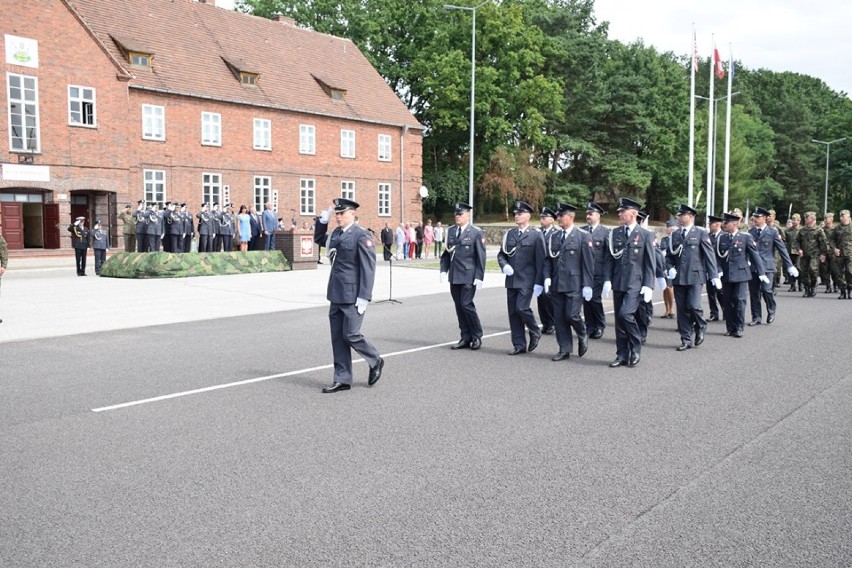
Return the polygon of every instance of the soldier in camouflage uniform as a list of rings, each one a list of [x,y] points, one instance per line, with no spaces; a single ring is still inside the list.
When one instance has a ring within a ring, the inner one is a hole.
[[[802,297],[812,297],[816,296],[817,277],[819,269],[819,262],[824,262],[828,251],[828,242],[822,229],[816,223],[816,213],[811,211],[805,213],[805,226],[800,228],[796,236],[795,245],[799,252],[800,258],[800,278],[805,289]]]
[[[794,278],[788,275],[791,286],[788,292],[795,292],[798,283],[798,290],[802,292],[801,269],[799,262],[799,250],[796,241],[800,228],[799,224],[801,219],[800,214],[796,213],[791,216],[791,224],[784,232],[785,243],[787,246],[793,265],[799,270],[800,278]]]
[[[837,299],[852,299],[852,222],[849,210],[842,210],[840,214],[840,222],[834,229],[831,236],[832,255],[834,258],[837,269],[837,278],[836,282],[840,289],[840,295]]]
[[[832,252],[832,236],[835,228],[833,212],[827,212],[824,217],[822,228],[828,242],[828,251],[825,262],[820,264],[820,274],[821,284],[825,286],[825,293],[838,292],[839,284],[838,286],[837,265],[836,260]]]

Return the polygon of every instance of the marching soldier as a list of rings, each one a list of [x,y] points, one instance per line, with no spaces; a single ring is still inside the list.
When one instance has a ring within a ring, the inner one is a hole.
[[[781,224],[777,221],[775,209],[768,209],[766,219],[767,226],[776,229],[786,248],[786,241],[784,235],[784,230]],[[775,253],[775,259],[774,257],[776,269],[774,274],[773,291],[778,288],[781,281],[782,274],[786,277],[786,265],[782,262],[780,254]]]
[[[66,229],[71,233],[72,245],[74,249],[77,273],[78,276],[85,276],[87,255],[87,251],[89,246],[89,231],[85,226],[85,217],[76,217],[75,222]]]
[[[703,344],[707,323],[703,316],[703,312],[701,295],[706,282],[710,280],[717,289],[722,289],[722,283],[718,276],[714,253],[709,236],[705,230],[693,224],[698,211],[685,204],[681,204],[677,214],[679,229],[672,233],[666,257],[667,267],[667,275],[673,283],[677,313],[677,322],[682,344],[676,350],[683,351]]]
[[[838,277],[838,284],[840,288],[840,295],[837,299],[852,299],[852,221],[850,218],[850,212],[847,208],[840,212],[840,222],[835,228],[832,234],[832,252],[836,262]]]
[[[441,256],[440,273],[440,280],[449,279],[451,293],[455,306],[460,332],[460,340],[450,348],[455,350],[469,347],[472,351],[481,348],[482,328],[473,300],[476,292],[482,287],[484,276],[486,260],[485,238],[483,232],[469,222],[472,206],[466,203],[456,202],[454,211],[455,225],[447,230],[446,248]]]
[[[665,262],[662,267],[666,286],[663,293],[665,312],[660,318],[672,319],[674,316],[674,291],[671,279],[666,278]],[[660,241],[658,247],[665,261],[667,254],[672,233],[677,229],[678,225],[677,221],[673,218],[666,221],[665,234]]]
[[[784,232],[785,243],[794,266],[800,268],[799,259],[800,252],[796,242],[800,228],[801,216],[796,212],[790,219],[790,224]],[[790,276],[790,280],[791,286],[788,292],[796,292],[798,282],[798,291],[802,291],[802,282],[801,277],[794,277]]]
[[[645,343],[647,338],[648,330],[652,322],[653,314],[653,303],[652,299],[646,300],[642,298],[639,303],[639,308],[635,314],[636,320],[640,330],[641,338],[641,343]],[[670,287],[666,278],[665,265],[665,256],[658,243],[655,236],[654,242],[655,262],[655,275],[657,284],[660,290],[664,292]],[[648,230],[647,218],[649,214],[645,211],[639,211],[637,218],[638,223],[643,229]]]
[[[100,276],[102,266],[106,259],[107,251],[110,248],[109,235],[108,231],[103,231],[100,225],[100,221],[96,220],[90,235],[91,241],[91,246],[94,252],[95,270],[96,275]]]
[[[327,295],[330,304],[329,317],[334,366],[333,384],[322,389],[322,393],[333,393],[350,389],[353,379],[351,350],[355,350],[369,365],[368,385],[373,386],[381,377],[384,361],[375,347],[360,333],[366,307],[371,300],[375,277],[376,255],[371,233],[356,224],[355,210],[360,206],[357,202],[343,198],[335,198],[334,207],[323,213],[317,223],[319,227],[318,238],[325,237],[331,214],[334,214],[337,226],[328,238],[326,246],[331,263]]]
[[[756,272],[760,281],[767,284],[771,281],[765,274],[762,261],[753,237],[748,233],[738,231],[741,218],[738,214],[724,213],[724,233],[717,238],[717,257],[722,261],[719,270],[723,287],[723,306],[727,331],[724,335],[739,338],[743,337],[747,286],[752,277],[752,271]]]
[[[551,360],[558,361],[569,359],[573,349],[573,340],[572,329],[577,336],[578,344],[578,356],[582,357],[588,350],[588,329],[580,314],[582,302],[591,300],[593,293],[595,257],[592,237],[589,232],[574,226],[576,207],[570,204],[560,203],[557,209],[557,221],[561,229],[550,234],[546,247],[548,258],[544,268],[544,288],[550,292],[553,301],[557,340],[559,351]]]
[[[513,355],[534,351],[540,340],[542,333],[530,306],[533,296],[539,297],[543,290],[543,280],[545,256],[544,242],[541,232],[529,226],[530,217],[533,210],[530,205],[522,201],[515,201],[514,216],[517,227],[509,230],[505,233],[498,257],[498,262],[505,277],[505,286],[507,290],[507,304],[513,350],[508,354]],[[526,338],[525,329],[529,331],[529,346]]]
[[[609,235],[605,260],[604,283],[602,294],[606,299],[612,291],[615,313],[617,357],[609,364],[612,368],[622,366],[634,367],[639,363],[641,352],[641,335],[635,316],[640,300],[648,301],[652,298],[655,275],[655,255],[654,248],[655,234],[638,226],[636,221],[641,205],[635,201],[627,198],[620,198],[617,210],[621,226],[611,231]]]
[[[537,297],[538,314],[541,321],[542,334],[552,335],[555,331],[554,309],[551,296],[546,292],[544,292]],[[543,207],[540,214],[540,228],[544,242],[547,243],[549,237],[554,231],[558,230],[554,223],[556,214],[553,210],[547,207]]]
[[[722,291],[715,286],[710,279],[706,281],[706,290],[710,312],[710,317],[706,318],[708,322],[720,321],[720,314],[719,307],[723,301]],[[716,254],[717,247],[716,246],[717,241],[722,232],[721,227],[724,218],[713,215],[708,215],[708,233],[714,253],[714,257],[716,260],[718,269],[719,258]]]
[[[198,220],[197,229],[199,236],[198,252],[212,252],[213,248],[213,239],[215,235],[214,231],[212,214],[209,211],[209,206],[207,202],[201,204],[201,209],[197,215]]]
[[[795,245],[799,252],[802,282],[805,289],[803,297],[816,297],[817,276],[820,262],[824,262],[828,249],[828,244],[822,229],[816,225],[816,213],[811,211],[805,213],[805,226],[800,228],[796,236]]]
[[[834,212],[825,212],[822,228],[828,244],[828,250],[824,261],[820,261],[819,270],[820,283],[825,286],[825,293],[829,293],[836,292],[838,287],[834,257],[831,250],[831,236],[834,230]]]
[[[136,249],[136,236],[135,232],[136,218],[131,210],[132,206],[128,203],[125,207],[123,212],[118,215],[118,218],[122,221],[123,230],[124,246],[126,252],[134,252]]]
[[[147,228],[149,221],[149,216],[143,200],[139,200],[137,203],[137,210],[134,212],[135,222],[136,252],[148,252],[147,232]]]
[[[751,312],[752,319],[748,326],[761,325],[762,319],[761,297],[766,304],[767,316],[766,324],[771,324],[775,320],[776,308],[775,289],[775,275],[776,269],[775,256],[776,252],[781,255],[788,272],[793,277],[798,277],[798,271],[793,264],[779,232],[768,224],[768,211],[762,207],[756,207],[752,215],[755,225],[749,231],[755,241],[762,260],[765,272],[771,282],[765,283],[759,280],[759,274],[754,272],[749,284],[749,289]]]
[[[596,203],[589,201],[586,212],[587,225],[581,228],[590,234],[592,239],[594,255],[594,277],[593,294],[591,299],[583,302],[583,308],[588,337],[592,339],[598,339],[602,337],[606,326],[606,320],[601,297],[604,279],[604,267],[605,251],[609,230],[600,223],[601,216],[605,213],[604,209]]]

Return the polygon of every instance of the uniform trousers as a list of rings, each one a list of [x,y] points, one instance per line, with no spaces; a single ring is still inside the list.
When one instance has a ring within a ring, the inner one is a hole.
[[[136,237],[135,233],[128,233],[124,235],[125,252],[135,252],[137,244],[136,243]]]
[[[800,272],[800,280],[803,286],[810,287],[815,287],[817,284],[817,280],[819,269],[819,256],[806,253],[799,258]]]
[[[482,335],[482,327],[473,300],[475,295],[476,289],[473,284],[452,284],[450,287],[451,295],[453,299],[459,325],[461,339],[465,341],[471,341],[474,339],[481,339]]]
[[[852,287],[852,259],[846,256],[835,257],[837,269],[837,280],[840,288],[848,288]]]
[[[224,252],[233,252],[233,235],[221,235],[221,242],[223,249],[224,247]]]
[[[554,311],[554,306],[552,294],[548,293],[541,293],[537,299],[537,306],[539,317],[541,321],[541,325],[544,330],[555,326]]]
[[[701,284],[689,285],[680,285],[674,284],[674,289],[678,328],[682,342],[692,345],[693,339],[693,333],[700,329],[706,328],[706,321],[703,316],[702,299],[702,288]]]
[[[160,235],[149,234],[146,236],[147,244],[147,252],[160,252],[161,239]]]
[[[199,237],[198,252],[212,252],[212,240],[209,235],[205,234],[200,234]]]
[[[183,253],[187,253],[191,252],[192,238],[192,233],[190,233],[183,236]]]
[[[617,356],[621,361],[629,362],[631,354],[640,355],[641,351],[641,333],[635,315],[639,307],[640,295],[638,291],[623,292],[613,291],[613,296],[615,315],[615,323]]]
[[[748,280],[741,282],[733,282],[723,283],[723,294],[724,300],[723,307],[727,331],[731,333],[738,332],[742,333],[744,326],[746,300],[748,285]]]
[[[74,248],[77,274],[80,275],[84,275],[86,270],[87,253],[87,249]]]
[[[767,273],[767,277],[771,280],[768,284],[760,281],[758,275],[754,274],[752,278],[749,282],[749,296],[752,321],[762,321],[762,306],[761,301],[766,303],[767,316],[774,316],[776,311],[776,302],[774,290],[774,273]]]
[[[561,353],[571,353],[573,349],[573,341],[572,328],[578,338],[587,336],[587,328],[580,314],[583,301],[580,292],[562,293],[554,292],[552,296],[553,301],[557,343]]]
[[[147,245],[148,247],[147,235],[144,233],[136,233],[136,245],[137,247],[136,252],[147,252],[148,250]]]
[[[364,315],[358,313],[355,304],[341,304],[331,303],[329,311],[330,330],[334,364],[334,376],[333,381],[337,383],[351,384],[353,379],[352,366],[352,350],[356,351],[372,368],[377,364],[380,356],[378,350],[360,333]]]
[[[604,280],[602,276],[594,276],[593,285],[593,294],[591,300],[583,303],[583,308],[585,319],[586,330],[587,334],[592,334],[597,331],[604,332],[606,325],[605,316],[602,299],[602,292]]]
[[[93,249],[94,254],[95,266],[95,271],[96,275],[100,275],[102,266],[106,259],[106,249]]]
[[[646,339],[649,327],[653,317],[653,302],[645,302],[640,298],[639,307],[635,315],[637,324],[639,328],[642,339]]]
[[[515,348],[526,349],[527,341],[525,333],[525,329],[529,329],[532,336],[540,335],[541,331],[531,308],[531,302],[533,294],[533,289],[525,289],[509,288],[507,291],[507,304],[512,343]]]
[[[722,291],[718,289],[709,281],[705,285],[709,305],[709,309],[711,317],[719,318],[720,314],[719,306],[722,304],[723,300]]]
[[[175,234],[171,234],[167,236],[169,243],[169,252],[177,253],[183,251],[182,243],[182,239],[181,235]]]

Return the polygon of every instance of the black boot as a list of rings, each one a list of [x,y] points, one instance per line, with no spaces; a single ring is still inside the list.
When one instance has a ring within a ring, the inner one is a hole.
[[[798,282],[798,291],[803,291],[803,285],[800,279]]]
[[[838,299],[842,300],[843,299],[847,299],[847,292],[845,289],[841,289]]]
[[[817,289],[816,285],[815,285],[811,287],[810,296],[811,297],[816,297],[817,295]]]
[[[809,286],[805,286],[804,289],[802,296],[803,298],[810,297],[810,288]],[[802,291],[802,289],[800,286],[799,291]]]
[[[796,290],[796,284],[794,280],[792,281],[789,289],[788,292],[795,292]]]

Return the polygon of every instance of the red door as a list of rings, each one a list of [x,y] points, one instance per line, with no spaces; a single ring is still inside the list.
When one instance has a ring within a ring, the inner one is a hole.
[[[23,226],[23,214],[22,205],[18,203],[2,203],[0,206],[0,213],[2,217],[3,224],[2,229],[4,237],[10,250],[24,249]]]
[[[44,249],[56,249],[60,248],[59,209],[59,204],[45,204],[43,207],[43,217]]]

